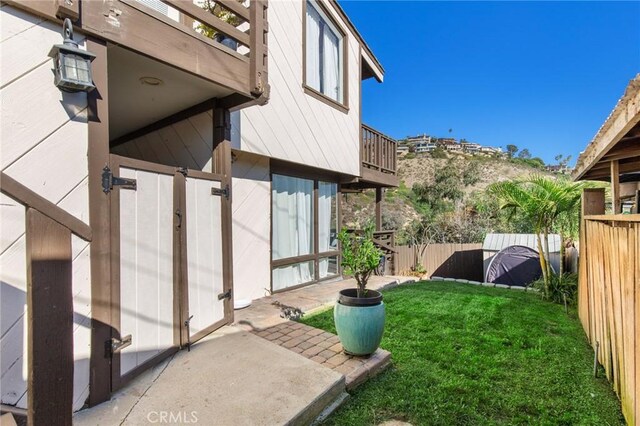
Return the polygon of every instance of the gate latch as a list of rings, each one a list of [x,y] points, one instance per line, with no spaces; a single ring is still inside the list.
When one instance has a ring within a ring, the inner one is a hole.
[[[229,299],[231,298],[231,290],[229,290],[223,293],[221,293],[217,296],[218,298],[218,300]]]
[[[111,338],[110,345],[111,352],[112,354],[129,346],[132,344],[132,335],[128,335],[120,339],[115,338]]]
[[[111,169],[107,166],[104,166],[102,174],[102,182],[103,192],[106,194],[112,190],[114,186],[118,186],[124,189],[128,189],[137,190],[137,183],[135,179],[124,178],[118,177],[113,176]]]
[[[211,194],[214,195],[223,196],[227,199],[229,199],[229,186],[227,185],[223,188],[211,188]]]

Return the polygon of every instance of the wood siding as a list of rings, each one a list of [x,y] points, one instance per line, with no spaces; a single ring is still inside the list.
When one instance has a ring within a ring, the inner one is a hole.
[[[224,292],[223,287],[223,272],[221,206],[221,196],[212,195],[211,188],[220,188],[220,182],[186,177],[186,214],[188,297],[188,301],[189,327],[191,337],[224,319],[224,300],[219,300],[218,295]]]
[[[120,352],[120,374],[124,375],[153,357],[174,345],[173,328],[173,220],[174,216],[173,201],[173,176],[121,167],[119,176],[138,180],[136,191],[121,189],[120,194],[120,327],[121,337],[132,334],[132,344]]]
[[[232,133],[241,134],[240,141],[234,144],[233,148],[261,155],[356,176],[360,174],[359,135],[360,129],[360,73],[359,44],[355,36],[345,25],[341,25],[341,30],[346,33],[345,44],[348,62],[346,68],[348,72],[348,99],[349,111],[345,113],[326,103],[305,93],[303,87],[303,1],[274,1],[269,4],[269,77],[271,88],[271,95],[268,105],[248,107],[240,111],[240,128],[232,128]],[[323,2],[336,23],[340,23],[341,19],[330,2]]]
[[[267,295],[270,284],[270,277],[271,245],[270,241],[271,223],[270,213],[271,209],[270,179],[269,158],[239,152],[236,161],[232,164],[233,182],[232,186],[233,190],[232,214],[233,220],[233,259],[234,289],[235,299],[255,299]]]
[[[0,168],[4,173],[82,221],[88,224],[87,148],[88,144],[86,95],[62,93],[53,84],[52,61],[47,55],[52,45],[62,42],[60,25],[51,23],[6,5],[0,9],[0,57],[12,59],[0,61],[0,94],[3,124],[0,133]],[[2,219],[2,238],[0,250],[0,271],[2,283],[2,328],[1,347],[2,369],[2,403],[27,408],[26,381],[26,283],[24,207],[9,197],[2,196],[0,215]],[[78,410],[88,397],[91,301],[89,257],[89,243],[73,236],[72,241],[72,272],[74,315],[74,386],[73,409]],[[75,38],[84,47],[84,39],[79,33]]]
[[[176,167],[184,167],[195,170],[212,172],[213,132],[213,124],[212,111],[207,111],[152,132],[112,148],[112,152],[126,157],[138,159]]]

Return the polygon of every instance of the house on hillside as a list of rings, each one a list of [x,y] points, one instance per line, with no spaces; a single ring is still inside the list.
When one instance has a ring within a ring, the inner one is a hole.
[[[592,140],[579,157],[572,174],[573,180],[587,180],[607,182],[610,188],[610,209],[605,202],[605,192],[603,188],[585,189],[582,199],[578,301],[579,316],[586,334],[622,403],[622,411],[629,425],[640,425],[640,285],[640,216],[638,208],[640,195],[640,73],[629,84],[624,94]],[[627,212],[622,211],[625,204],[631,206]]]
[[[336,235],[341,226],[341,193],[374,188],[376,192],[376,222],[380,230],[383,189],[398,186],[396,141],[362,122],[361,81],[372,78],[383,82],[384,69],[336,0],[310,0],[299,2],[218,2],[233,19],[223,21],[194,3],[169,1],[39,2],[10,0],[0,10],[2,56],[15,58],[2,64],[2,143],[0,272],[2,280],[2,405],[15,411],[28,410],[31,422],[44,425],[54,417],[70,425],[72,411],[108,400],[114,392],[171,355],[233,320],[234,300],[255,298],[341,276]],[[53,79],[50,51],[62,42],[63,18],[70,18],[79,50],[60,62],[67,79]]]
[[[434,141],[430,141],[426,142],[422,142],[415,145],[415,152],[418,153],[427,153],[432,151],[436,149],[438,146]]]
[[[472,154],[480,152],[481,146],[481,145],[476,143],[464,141],[460,143],[463,152],[470,153]]]

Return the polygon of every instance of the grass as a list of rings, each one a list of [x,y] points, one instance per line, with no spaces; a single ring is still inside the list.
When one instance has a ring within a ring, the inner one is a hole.
[[[374,425],[393,419],[409,422],[415,425],[474,425],[497,424],[574,425],[617,425],[624,424],[618,400],[601,371],[597,380],[592,375],[592,354],[574,310],[566,315],[562,306],[543,301],[536,294],[446,282],[428,282],[394,288],[384,292],[387,316],[385,332],[381,347],[392,353],[393,367],[353,391],[350,400],[327,420],[328,425]],[[335,333],[331,310],[304,318],[305,323]]]

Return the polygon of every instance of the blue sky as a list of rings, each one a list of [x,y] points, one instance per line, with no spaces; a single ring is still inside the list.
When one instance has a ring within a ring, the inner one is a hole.
[[[385,83],[379,84],[372,79],[363,82],[363,122],[397,138],[422,133],[466,139],[483,144],[503,147],[512,143],[551,163],[557,154],[573,155],[572,164],[614,107],[630,79],[640,72],[640,2],[456,2],[339,0],[341,4],[385,68]]]

